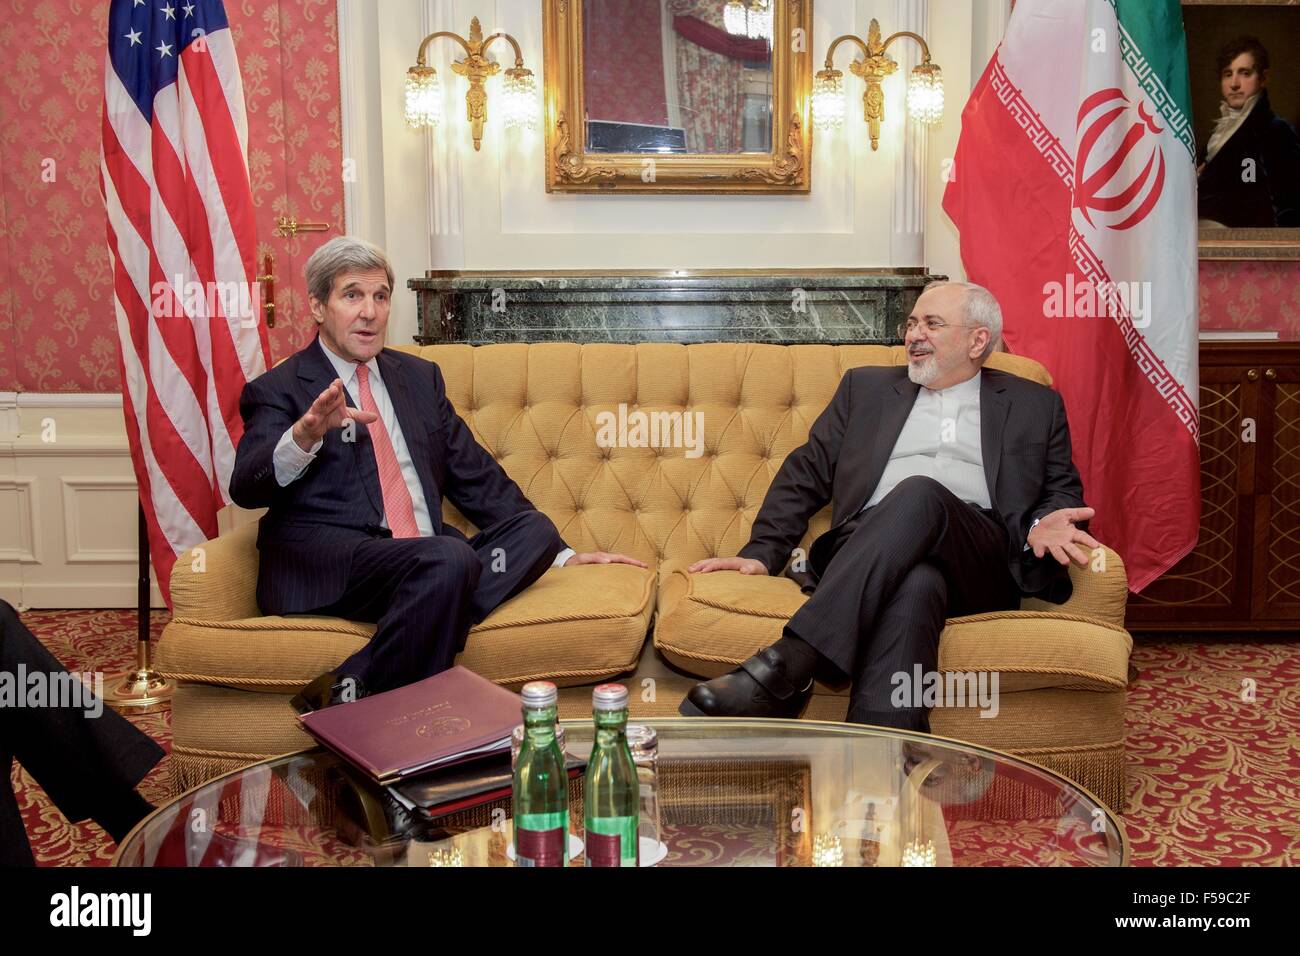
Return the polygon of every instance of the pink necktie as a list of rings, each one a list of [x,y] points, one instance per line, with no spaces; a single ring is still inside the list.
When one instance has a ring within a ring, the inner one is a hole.
[[[419,537],[420,533],[415,518],[411,495],[404,478],[388,432],[380,416],[368,426],[376,459],[387,523],[395,538]],[[356,370],[362,410],[379,414],[369,385],[369,368],[361,363]]]

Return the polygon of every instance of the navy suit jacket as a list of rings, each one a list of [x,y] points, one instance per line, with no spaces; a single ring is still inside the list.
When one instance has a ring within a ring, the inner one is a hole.
[[[298,613],[322,608],[340,599],[348,583],[353,549],[364,540],[391,535],[382,527],[383,501],[373,446],[367,425],[329,430],[315,458],[295,481],[282,488],[276,480],[272,454],[280,439],[338,375],[318,340],[244,386],[240,404],[245,430],[238,447],[230,486],[231,498],[242,507],[270,509],[261,520],[258,537],[260,560],[257,597],[264,614]],[[423,489],[435,535],[465,536],[441,520],[443,495],[481,529],[533,507],[518,486],[478,443],[446,397],[444,380],[435,362],[384,348],[375,359]]]

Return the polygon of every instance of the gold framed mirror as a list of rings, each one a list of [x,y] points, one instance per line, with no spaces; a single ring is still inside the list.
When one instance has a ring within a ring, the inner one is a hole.
[[[546,166],[546,191],[593,193],[804,193],[810,190],[812,0],[543,0]]]

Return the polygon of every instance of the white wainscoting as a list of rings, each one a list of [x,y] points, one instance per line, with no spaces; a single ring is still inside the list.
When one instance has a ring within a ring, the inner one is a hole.
[[[137,591],[137,492],[118,395],[0,393],[0,596],[21,609],[135,607]],[[155,583],[153,605],[163,606]]]
[[[137,491],[119,395],[0,393],[0,597],[19,608],[127,608],[136,606],[138,569],[137,536]],[[221,513],[219,527],[224,531],[257,515],[230,507]],[[153,574],[152,606],[164,606]]]

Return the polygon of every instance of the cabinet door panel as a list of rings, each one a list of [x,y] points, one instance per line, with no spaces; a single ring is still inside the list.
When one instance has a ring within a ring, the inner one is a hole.
[[[1192,552],[1138,595],[1130,595],[1128,621],[1132,626],[1181,622],[1189,624],[1247,622],[1251,611],[1249,542],[1255,530],[1251,492],[1254,482],[1256,442],[1242,441],[1250,436],[1246,419],[1255,418],[1258,432],[1256,384],[1248,378],[1249,368],[1239,366],[1219,367],[1202,365],[1200,390],[1202,509],[1198,542]]]
[[[1260,417],[1269,426],[1261,429],[1255,509],[1254,588],[1254,615],[1261,620],[1300,619],[1300,366],[1276,364],[1265,365],[1260,383]]]

